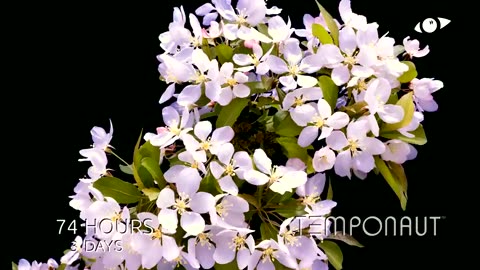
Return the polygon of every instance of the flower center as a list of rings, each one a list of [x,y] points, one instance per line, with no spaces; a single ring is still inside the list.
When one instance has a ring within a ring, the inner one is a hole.
[[[325,122],[323,118],[319,116],[315,116],[317,117],[314,117],[314,123],[317,128],[322,128],[324,126],[324,122]]]
[[[285,242],[289,245],[294,246],[292,245],[300,246],[301,244],[302,243],[298,243],[298,240],[296,236],[295,237],[295,232],[291,230],[290,230],[282,234],[283,238],[284,237]]]
[[[207,81],[207,77],[203,74],[199,73],[200,74],[197,74],[195,81],[196,84],[200,84],[206,81]]]
[[[205,140],[207,141],[203,141],[200,143],[200,147],[201,149],[206,151],[210,149],[211,146],[210,139]]]
[[[245,247],[246,240],[244,236],[239,236],[237,235],[232,239],[232,243],[230,244],[230,248],[237,251]]]
[[[252,60],[252,62],[254,66],[258,66],[260,63],[260,61],[255,54],[251,54]]]
[[[344,58],[344,62],[345,64],[353,66],[356,62],[356,59],[352,56],[347,56]]]
[[[302,203],[305,205],[313,206],[316,202],[320,200],[320,198],[319,194],[315,192],[316,193],[310,194],[310,195],[303,198]],[[326,158],[326,156],[325,156],[321,159]]]
[[[173,125],[169,127],[168,128],[169,132],[173,133],[174,135],[179,136],[181,132],[181,129],[179,129],[176,123],[173,123]]]
[[[185,196],[187,197],[183,198],[180,198],[175,200],[174,209],[177,210],[180,215],[181,215],[185,212],[188,207],[189,209],[189,198],[186,194]]]
[[[359,147],[358,142],[358,140],[350,139],[348,139],[349,144],[349,148],[351,152],[355,153],[357,152]]]
[[[232,164],[228,164],[225,168],[225,172],[226,174],[231,176],[235,176],[234,166]]]
[[[278,168],[277,166],[273,166],[273,169],[272,169],[269,181],[270,185],[271,184],[277,181],[278,181],[278,180],[281,176],[281,174],[280,176],[278,172],[277,174],[277,168]]]
[[[262,254],[261,259],[262,257],[262,262],[264,262],[268,260],[269,259],[273,262],[275,260],[273,256],[273,255],[275,251],[272,247],[269,247],[263,251]]]
[[[155,239],[159,239],[161,240],[163,235],[161,231],[159,229],[155,229],[153,233],[152,234],[152,238]]]
[[[238,84],[237,80],[236,80],[233,78],[229,78],[226,83],[230,86],[234,86]]]
[[[298,97],[295,97],[294,104],[296,106],[300,106],[304,104],[304,101],[302,96]]]
[[[119,213],[114,214],[111,218],[111,219],[113,222],[117,222],[117,221],[121,220],[121,214]]]
[[[290,66],[289,69],[289,73],[294,76],[299,74],[300,70],[298,65],[292,65],[294,66]]]
[[[216,206],[216,211],[219,216],[223,218],[224,217],[228,216],[228,210],[234,205],[232,204],[228,204],[227,202],[223,201],[217,205]]]
[[[358,85],[357,87],[359,91],[363,91],[367,90],[367,85],[365,81],[366,80],[361,79],[358,81]]]
[[[209,249],[211,248],[212,244],[210,242],[210,238],[211,234],[209,233],[200,233],[197,237],[197,243],[200,243],[201,246],[203,246],[207,245]]]

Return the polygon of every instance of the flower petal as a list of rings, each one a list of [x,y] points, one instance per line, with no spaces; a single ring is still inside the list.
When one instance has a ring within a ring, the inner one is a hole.
[[[200,214],[192,212],[186,212],[182,214],[180,221],[181,226],[185,231],[188,235],[195,236],[202,232],[205,228],[205,222],[203,218],[202,218]]]
[[[214,196],[209,193],[203,192],[199,192],[192,196],[190,203],[190,208],[195,212],[201,214],[207,213],[211,210],[215,208],[215,201]]]
[[[339,151],[346,147],[349,144],[347,139],[342,131],[334,131],[329,135],[331,136],[327,137],[326,142],[329,147],[335,150]]]
[[[298,138],[298,145],[302,147],[306,147],[312,144],[318,137],[318,128],[315,126],[306,126],[301,132]]]
[[[271,172],[272,167],[272,163],[271,159],[267,156],[263,149],[256,149],[254,152],[253,159],[256,166],[260,171],[266,174],[270,174]]]

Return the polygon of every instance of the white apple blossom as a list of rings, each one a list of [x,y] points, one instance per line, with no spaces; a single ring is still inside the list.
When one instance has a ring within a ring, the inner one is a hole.
[[[430,78],[426,78],[418,79],[416,78],[411,81],[409,88],[413,90],[414,96],[414,100],[416,104],[417,109],[422,112],[425,111],[429,112],[433,112],[438,109],[438,105],[434,99],[432,95],[435,92],[444,87],[443,82]]]
[[[184,161],[185,165],[174,165],[167,170],[164,174],[165,180],[169,183],[173,183],[176,185],[178,192],[187,194],[191,195],[195,193],[199,188],[202,177],[200,174],[201,173],[205,175],[207,172],[204,164],[196,159],[189,151],[185,151],[178,154],[179,161]]]
[[[200,265],[195,255],[194,251],[189,250],[188,252],[183,251],[183,245],[182,247],[178,247],[179,256],[176,258],[170,261],[165,260],[161,260],[157,265],[157,270],[171,270],[177,267],[182,266],[187,270],[199,269]]]
[[[365,16],[356,14],[352,12],[350,0],[341,0],[339,4],[339,10],[340,16],[345,26],[347,26],[353,28],[357,30],[364,30],[367,26],[367,20]]]
[[[232,177],[236,176],[240,179],[244,179],[244,172],[252,169],[252,162],[250,157],[247,152],[243,151],[238,152],[234,153],[234,146],[229,143],[224,143],[219,149],[217,156],[219,162],[213,160],[210,164],[210,170],[215,178],[218,179],[219,185],[222,190],[233,195],[238,195],[238,188],[234,181]]]
[[[251,257],[248,266],[247,270],[252,270],[256,269],[261,270],[274,269],[273,261],[277,260],[283,265],[289,268],[297,269],[298,265],[294,257],[291,255],[286,247],[278,244],[275,240],[269,239],[271,240],[265,240],[259,243],[256,248]]]
[[[244,199],[240,197],[232,195],[224,194],[220,194],[215,197],[215,207],[210,209],[209,213],[211,224],[220,227],[227,229],[231,229],[234,228],[239,231],[246,231],[239,228],[245,228],[247,225],[245,221],[244,213],[249,210],[249,206],[248,202]]]
[[[108,173],[107,165],[108,161],[106,154],[104,150],[100,148],[91,148],[89,149],[84,149],[79,152],[84,158],[78,160],[81,161],[90,161],[92,165],[88,168],[88,174],[89,178],[83,178],[79,180],[86,183],[91,183],[97,180]]]
[[[286,91],[296,89],[298,85],[305,88],[312,87],[317,84],[317,79],[308,75],[302,75],[303,73],[307,73],[310,67],[307,63],[301,62],[303,58],[303,53],[300,47],[299,39],[291,38],[284,41],[283,52],[282,52],[285,60],[274,55],[270,55],[267,60],[268,67],[274,74],[284,75],[279,78],[280,83],[285,87],[282,88]]]
[[[256,149],[253,156],[254,162],[258,170],[250,170],[246,172],[244,176],[246,181],[254,185],[263,185],[268,183],[270,189],[276,193],[283,194],[303,184],[307,181],[307,174],[303,171],[299,171],[283,166],[272,166],[272,162],[270,159],[262,149]]]
[[[236,259],[238,268],[243,269],[247,267],[252,253],[255,249],[255,245],[254,238],[250,235],[232,230],[224,230],[219,233],[213,236],[214,239],[217,246],[213,255],[214,260],[219,264],[226,264],[231,262]]]
[[[411,122],[406,126],[399,129],[398,130],[402,135],[409,138],[413,138],[415,137],[414,135],[409,132],[411,132],[415,131],[420,125],[420,123],[424,120],[424,116],[423,113],[416,111],[415,111],[412,118]]]
[[[403,44],[405,51],[404,55],[408,55],[410,58],[417,57],[417,58],[426,56],[429,52],[429,47],[428,45],[426,46],[422,49],[420,49],[420,45],[418,40],[414,39],[412,40],[411,41],[409,36],[408,36],[404,38],[403,43]]]
[[[149,135],[144,139],[148,139],[152,145],[162,148],[169,146],[177,140],[184,134],[192,130],[189,120],[190,116],[188,110],[184,110],[181,117],[177,111],[173,107],[169,106],[163,109],[162,112],[163,120],[166,125],[168,132],[164,132],[160,134],[156,135]]]
[[[322,147],[322,148],[316,151],[312,160],[312,165],[315,171],[318,172],[324,172],[324,171],[332,169],[335,163],[336,157],[334,152],[328,147]]]
[[[229,126],[222,127],[215,129],[212,133],[212,126],[211,122],[207,121],[201,121],[195,125],[194,130],[194,134],[198,139],[189,134],[182,135],[182,139],[186,147],[187,151],[191,153],[196,161],[202,162],[206,162],[206,152],[208,152],[215,155],[218,154],[220,148],[225,144],[230,142],[234,136],[234,130]]]
[[[367,133],[369,130],[369,124],[365,121],[358,121],[354,122],[351,122],[347,127],[346,137],[342,131],[333,131],[330,136],[326,138],[327,145],[334,150],[338,151],[334,167],[335,173],[341,176],[346,176],[351,179],[351,169],[357,170],[364,173],[368,173],[375,167],[373,155],[381,155],[385,150],[385,145],[378,139],[371,137],[367,137]]]
[[[349,122],[349,116],[343,112],[336,112],[332,114],[332,110],[328,102],[323,99],[319,99],[315,107],[311,102],[309,106],[304,109],[301,114],[295,111],[292,112],[292,119],[299,125],[304,127],[299,136],[298,140],[298,144],[303,147],[310,145],[317,139],[320,140],[328,137],[333,130],[340,129],[346,126]],[[319,129],[321,129],[321,133],[319,137]]]
[[[93,147],[101,149],[105,151],[110,147],[112,147],[110,144],[113,134],[113,126],[111,120],[110,121],[110,131],[107,133],[102,127],[98,127],[96,126],[92,128],[90,132],[92,136],[93,143]]]
[[[83,245],[83,240],[81,236],[76,236],[74,241],[72,243],[72,248],[63,256],[62,256],[60,260],[62,264],[70,265],[80,258],[80,256],[83,251],[82,247]]]
[[[296,193],[300,198],[303,204],[306,206],[305,211],[309,214],[316,213],[314,214],[324,216],[322,215],[330,214],[331,209],[335,207],[337,203],[333,201],[329,200],[321,200],[320,196],[323,191],[325,184],[325,174],[321,173],[317,173],[308,179],[306,183],[296,189]]]
[[[269,50],[264,54],[261,46],[257,44],[252,44],[252,51],[254,53],[250,55],[246,54],[235,54],[233,57],[234,64],[242,66],[236,69],[243,72],[248,72],[255,68],[255,72],[259,75],[263,75],[267,73],[269,69],[268,65],[266,62],[274,46],[271,46]]]
[[[385,152],[381,155],[382,159],[386,161],[390,161],[394,162],[398,164],[402,164],[406,161],[416,157],[416,149],[409,144],[400,140],[390,140],[385,143]]]
[[[250,95],[250,88],[246,85],[244,83],[248,82],[248,76],[241,72],[234,72],[234,68],[233,63],[229,62],[225,62],[222,66],[219,71],[217,67],[213,68],[213,66],[209,71],[209,76],[212,81],[207,84],[206,92],[206,96],[212,100],[217,102],[221,105],[224,106],[230,103],[232,99],[237,98],[244,98]]]

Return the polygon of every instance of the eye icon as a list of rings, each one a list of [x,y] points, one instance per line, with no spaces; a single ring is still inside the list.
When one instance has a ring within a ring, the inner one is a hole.
[[[441,18],[433,19],[435,18],[428,18],[421,22],[417,23],[417,24],[414,29],[416,31],[420,33],[426,32],[427,33],[431,33],[437,30],[437,29],[441,29],[443,28],[451,22],[449,19]]]

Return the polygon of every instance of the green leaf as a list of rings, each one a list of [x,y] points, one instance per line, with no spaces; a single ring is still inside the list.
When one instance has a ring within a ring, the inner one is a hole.
[[[66,264],[63,264],[59,265],[60,266],[56,269],[59,270],[65,270],[67,265]]]
[[[216,263],[214,266],[214,269],[217,270],[238,270],[238,265],[236,260],[234,260],[229,263],[225,264],[220,264]]]
[[[142,159],[141,163],[141,167],[143,167],[149,172],[152,177],[157,183],[160,189],[166,186],[166,181],[160,168],[160,166],[157,161],[150,157],[146,157]],[[144,183],[146,187],[151,187],[154,185],[148,185]]]
[[[201,180],[199,190],[200,191],[206,192],[211,194],[214,195],[214,196],[223,192],[221,189],[217,180],[211,173],[207,173],[207,175]]]
[[[399,181],[402,187],[405,191],[407,191],[408,185],[407,177],[406,176],[403,166],[400,164],[395,163],[390,161],[388,161],[387,164],[390,168],[393,174]]]
[[[260,206],[257,200],[258,199],[253,196],[248,194],[238,194],[238,197],[240,197],[246,200],[246,201],[257,209],[261,208],[260,207]]]
[[[286,204],[279,205],[275,207],[275,212],[282,216],[283,217],[288,218],[298,216],[302,216],[308,213],[305,210],[305,205],[304,205],[300,203],[296,200],[292,198],[285,203]]]
[[[141,178],[138,172],[138,168],[140,167],[141,157],[140,152],[139,154],[140,143],[142,139],[142,136],[143,130],[142,130],[137,141],[134,149],[133,160],[132,169],[134,177],[135,180],[139,188],[142,189],[144,188]]]
[[[328,239],[337,240],[341,241],[349,245],[354,246],[360,247],[360,248],[364,247],[361,243],[356,240],[352,235],[346,234],[345,234],[341,231],[336,231],[338,232],[332,233],[327,237]]]
[[[222,64],[226,62],[230,62],[232,61],[233,53],[233,49],[229,46],[225,44],[220,44],[215,47],[215,51],[216,53],[220,64]]]
[[[305,164],[308,164],[310,160],[309,159],[310,155],[308,154],[307,149],[313,149],[313,147],[311,146],[304,148],[298,145],[297,138],[293,137],[278,137],[276,140],[282,147],[284,153],[287,157],[288,158],[298,158],[302,160]]]
[[[264,86],[264,84],[260,81],[252,81],[254,82],[251,82],[243,83],[250,88],[251,94],[258,94],[263,93],[267,91],[268,91]]]
[[[141,146],[139,150],[139,154],[141,155],[141,160],[146,157],[150,157],[151,158],[158,164],[160,161],[160,148],[152,145],[149,141],[147,141]]]
[[[235,98],[227,105],[223,107],[219,114],[218,118],[216,122],[216,128],[219,128],[225,126],[233,126],[237,119],[240,115],[243,109],[248,105],[249,101],[249,99],[245,98]]]
[[[16,265],[13,261],[12,264],[12,270],[18,270],[18,268],[17,263]]]
[[[127,166],[125,165],[120,164],[119,166],[121,171],[125,173],[126,174],[133,175],[133,172],[132,165]]]
[[[278,236],[278,231],[272,224],[268,223],[262,223],[260,226],[260,231],[262,240],[267,240],[272,239],[277,240]]]
[[[315,37],[319,39],[319,41],[323,44],[333,44],[333,42],[332,38],[328,32],[322,25],[314,23],[313,25],[312,23],[312,33]]]
[[[407,65],[409,69],[398,78],[398,81],[401,83],[407,83],[411,81],[415,78],[416,78],[418,74],[414,63],[410,61],[404,61],[400,62]]]
[[[281,89],[277,87],[276,90],[277,94],[279,98],[280,103],[282,103],[286,95],[286,93]]]
[[[329,76],[328,76],[323,75],[318,78],[318,83],[323,93],[323,97],[328,103],[332,109],[336,108],[336,104],[337,102],[339,89],[338,88],[333,81]]]
[[[406,211],[407,196],[406,191],[403,186],[400,179],[397,177],[387,165],[384,160],[382,160],[379,156],[375,156],[375,164],[379,171],[390,186],[400,200],[401,208]]]
[[[332,200],[333,198],[333,191],[331,178],[329,178],[329,184],[328,188],[327,195],[326,199],[328,200]]]
[[[136,170],[139,177],[140,178],[143,185],[143,188],[149,188],[154,186],[154,181],[153,177],[149,171],[144,166],[140,165],[138,169]]]
[[[282,120],[277,124],[279,125],[275,127],[275,133],[278,135],[288,137],[292,137],[296,136],[300,134],[303,128],[299,126],[292,120],[291,116],[287,113],[288,115]]]
[[[404,112],[404,118],[400,122],[393,124],[385,124],[382,128],[383,131],[388,131],[397,130],[406,126],[409,125],[413,118],[415,110],[415,105],[413,99],[413,92],[411,92],[404,95],[397,101],[396,105],[397,105],[401,106]]]
[[[317,5],[320,11],[324,18],[331,35],[335,44],[335,45],[339,45],[339,30],[337,25],[335,21],[331,15],[326,11],[320,3],[316,0]]]
[[[410,132],[408,132],[415,136],[412,138],[407,137],[403,135],[397,131],[386,132],[382,132],[381,131],[380,136],[388,139],[398,139],[403,141],[409,143],[417,145],[423,145],[427,143],[427,139],[422,125],[420,124],[418,128],[414,131]]]
[[[150,188],[146,189],[143,189],[142,192],[148,197],[150,201],[155,201],[157,199],[160,192],[160,189],[156,188]]]
[[[320,248],[324,251],[328,258],[328,260],[333,267],[338,270],[343,268],[342,267],[343,259],[343,254],[339,246],[335,243],[331,241],[325,240],[319,244]]]
[[[132,184],[119,179],[115,177],[102,177],[94,182],[93,186],[97,189],[106,197],[111,197],[116,200],[120,204],[128,204],[138,202],[142,196],[140,192],[137,187]]]

